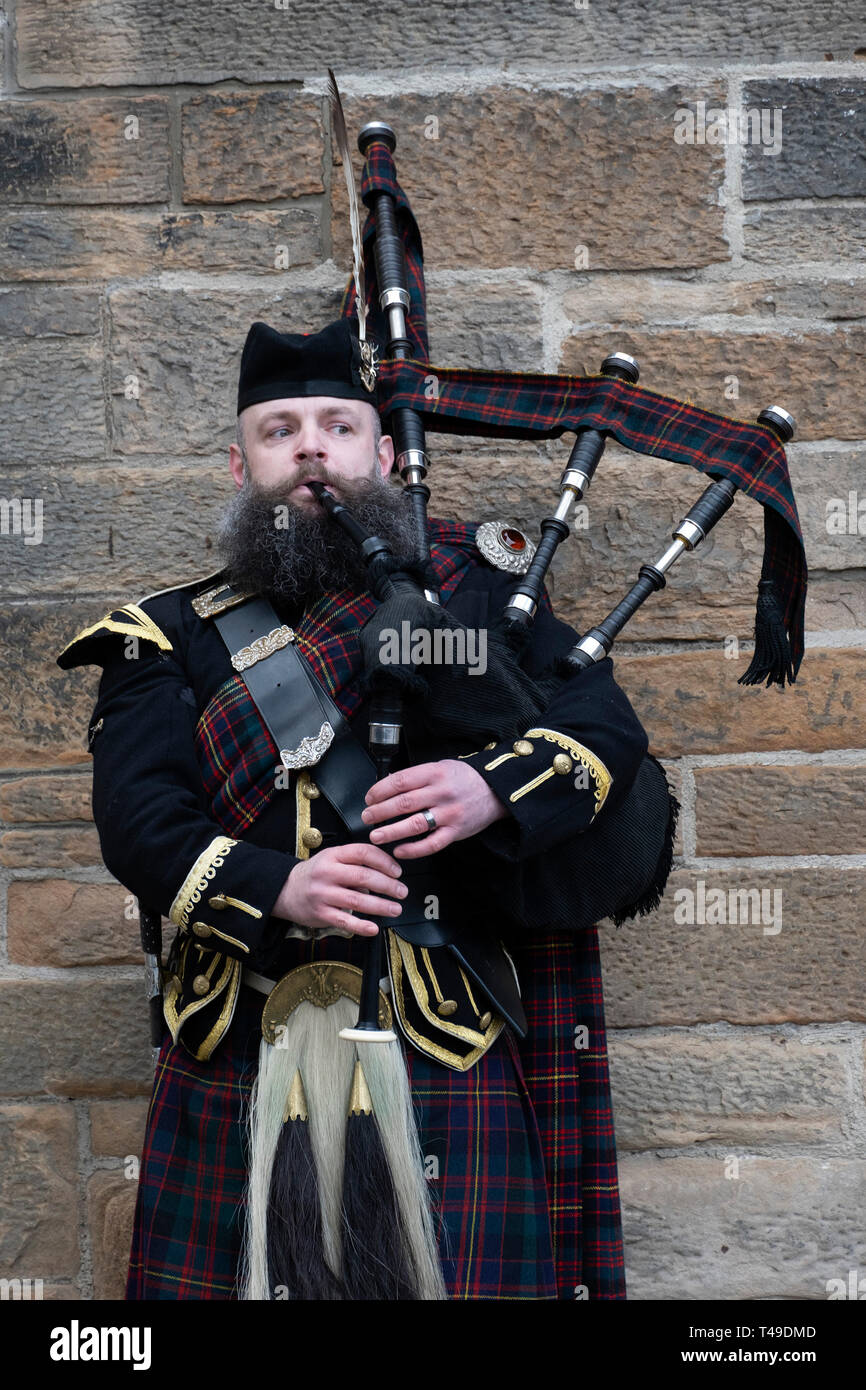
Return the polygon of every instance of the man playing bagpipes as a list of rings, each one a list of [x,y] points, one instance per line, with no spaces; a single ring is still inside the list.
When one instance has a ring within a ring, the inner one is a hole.
[[[178,930],[164,971],[163,1032],[142,1160],[127,1296],[134,1299],[618,1299],[626,1296],[596,921],[646,910],[657,902],[669,868],[676,807],[605,652],[617,628],[603,624],[583,639],[554,617],[539,578],[528,537],[501,521],[478,526],[423,517],[424,425],[549,438],[573,409],[582,423],[573,467],[587,483],[608,431],[640,448],[665,397],[647,399],[623,375],[580,381],[438,371],[426,363],[419,239],[389,158],[394,141],[382,126],[367,133],[368,234],[389,354],[379,365],[366,326],[368,296],[357,275],[342,319],[306,337],[254,323],[243,348],[231,469],[238,491],[223,523],[220,571],[115,611],[77,637],[58,658],[64,668],[95,661],[104,668],[93,719],[94,813],[106,867],[139,897],[146,923],[168,916]],[[693,448],[716,479],[673,548],[692,548],[733,498],[759,472],[787,508],[785,458],[771,433],[694,412],[691,445],[673,436],[666,449]],[[754,673],[783,682],[799,661],[797,615],[804,575],[768,547]],[[641,572],[642,598],[663,584],[668,554]],[[409,254],[409,276],[391,285],[397,239]],[[562,519],[544,526],[546,551],[562,540]],[[422,384],[425,367],[440,383],[433,408]],[[396,455],[412,506],[389,476]],[[734,439],[746,464],[725,460]],[[562,397],[541,407],[551,380]],[[525,412],[514,387],[535,393]],[[395,438],[379,433],[386,412]]]

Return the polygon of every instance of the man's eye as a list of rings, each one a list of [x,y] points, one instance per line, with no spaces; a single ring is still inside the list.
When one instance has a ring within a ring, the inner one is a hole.
[[[273,436],[279,435],[282,431],[288,433],[288,427],[282,426],[271,432]]]
[[[352,432],[350,426],[341,423],[337,423],[334,427],[337,431],[342,431],[346,433]]]

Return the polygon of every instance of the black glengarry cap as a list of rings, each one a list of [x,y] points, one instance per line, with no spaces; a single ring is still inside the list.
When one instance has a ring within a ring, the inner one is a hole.
[[[261,321],[254,322],[249,330],[242,354],[238,391],[238,415],[248,406],[269,400],[307,396],[328,396],[344,399],[356,399],[377,406],[376,392],[367,389],[362,379],[362,359],[355,320],[340,318],[317,333],[305,334],[282,333]]]

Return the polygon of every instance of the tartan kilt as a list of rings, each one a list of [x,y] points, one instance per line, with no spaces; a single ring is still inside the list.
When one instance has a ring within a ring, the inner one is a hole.
[[[422,1150],[428,1168],[445,1283],[450,1299],[487,1300],[622,1299],[625,1289],[614,1140],[607,1067],[597,935],[594,929],[576,935],[550,934],[525,944],[515,955],[529,1027],[528,1038],[519,1044],[507,1027],[481,1060],[467,1072],[452,1071],[406,1046],[406,1058]],[[245,1189],[244,1109],[256,1071],[264,995],[243,986],[230,1032],[208,1062],[199,1063],[167,1036],[160,1051],[142,1158],[126,1297],[131,1300],[236,1299]],[[288,942],[280,973],[310,959],[341,958],[362,965],[364,942],[331,937],[315,943]],[[587,1028],[588,1046],[576,1047],[580,1027]]]

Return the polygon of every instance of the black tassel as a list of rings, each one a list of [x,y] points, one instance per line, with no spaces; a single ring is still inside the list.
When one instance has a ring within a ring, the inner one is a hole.
[[[627,920],[637,916],[644,916],[653,911],[660,905],[671,869],[676,831],[681,805],[671,789],[661,763],[651,754],[647,753],[647,757],[658,767],[663,774],[668,791],[668,817],[663,845],[652,879],[645,890],[638,899],[627,907],[611,915],[614,924],[619,927]]]
[[[305,1300],[342,1300],[346,1294],[325,1260],[316,1169],[311,1147],[305,1102],[302,1107],[292,1106],[292,1097],[297,1094],[294,1082],[286,1114],[279,1136],[270,1183],[268,1208],[267,1253],[271,1297]]]
[[[767,687],[774,683],[783,688],[786,680],[792,685],[795,680],[792,654],[783,616],[774,581],[762,578],[759,582],[755,624],[755,650],[750,664],[737,683],[748,685],[764,683]]]
[[[418,1298],[415,1282],[406,1255],[406,1246],[388,1162],[359,1062],[356,1067],[353,1095],[347,1126],[342,1212],[343,1224],[342,1276],[347,1299],[356,1301],[395,1300],[410,1301]],[[366,1098],[358,1105],[359,1073],[361,1094]]]

